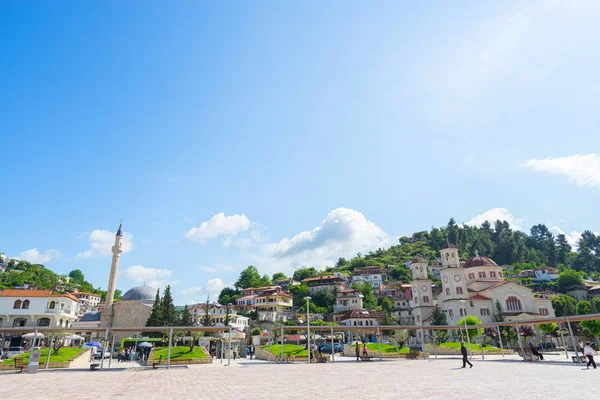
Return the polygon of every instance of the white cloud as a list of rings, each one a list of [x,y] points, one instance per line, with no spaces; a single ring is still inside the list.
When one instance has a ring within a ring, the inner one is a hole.
[[[139,265],[135,265],[121,271],[120,271],[119,275],[137,284],[145,284],[157,288],[161,288],[169,284],[173,285],[179,282],[169,280],[173,271],[165,269],[149,268]]]
[[[359,252],[365,253],[380,247],[388,247],[396,243],[396,238],[388,234],[376,224],[370,221],[361,212],[351,209],[339,208],[330,212],[318,227],[311,230],[301,232],[290,238],[285,238],[276,243],[270,243],[263,246],[263,255],[260,262],[261,267],[273,272],[281,270],[285,272],[304,265],[309,265],[317,267],[322,267],[334,264],[339,257],[350,257]]]
[[[52,249],[47,250],[41,254],[36,247],[28,250],[24,251],[18,256],[14,257],[19,260],[27,261],[33,264],[43,264],[49,262],[52,258],[61,256],[58,250]]]
[[[193,287],[183,290],[182,293],[183,295],[188,297],[193,295],[197,300],[201,301],[208,295],[212,300],[216,300],[221,291],[225,286],[223,282],[220,278],[214,278],[207,281],[207,283],[203,286]]]
[[[575,155],[563,157],[551,157],[543,159],[538,159],[534,158],[526,162],[524,166],[538,172],[544,172],[555,175],[563,176],[567,177],[569,181],[578,185],[591,187],[600,185],[600,155],[592,153],[585,155]]]
[[[192,228],[185,232],[185,237],[191,241],[197,241],[204,244],[209,240],[219,237],[223,237],[223,244],[228,245],[234,237],[240,233],[248,230],[251,225],[249,218],[244,214],[235,214],[227,217],[224,213],[217,213],[208,221],[202,222],[200,226],[196,228]]]
[[[236,267],[228,265],[220,264],[219,264],[214,267],[204,266],[198,266],[197,268],[203,272],[207,273],[226,272],[230,272],[235,271],[238,269]]]
[[[581,232],[574,231],[570,234],[568,234],[558,227],[552,227],[548,230],[556,236],[560,234],[564,234],[568,243],[571,245],[573,251],[577,250],[577,243],[581,237]]]
[[[108,256],[112,254],[111,249],[115,241],[115,233],[107,230],[96,229],[89,234],[90,244],[90,249],[84,251],[77,254],[75,258],[86,258],[100,256]],[[122,242],[123,253],[126,253],[132,250],[132,235],[126,232],[123,232],[123,244]]]
[[[79,235],[77,237],[78,240],[83,238],[89,235],[89,232],[84,232]]]
[[[503,221],[507,221],[512,229],[522,230],[522,224],[525,219],[517,217],[510,213],[508,209],[504,208],[494,208],[484,212],[474,217],[469,221],[465,223],[465,225],[474,226],[481,226],[485,221],[489,221],[493,225],[495,221],[499,220]]]

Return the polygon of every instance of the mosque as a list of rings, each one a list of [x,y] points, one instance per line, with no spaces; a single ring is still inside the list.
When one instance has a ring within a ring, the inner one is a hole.
[[[502,306],[504,316],[507,321],[515,321],[556,316],[550,299],[535,296],[531,290],[516,283],[504,280],[503,268],[490,258],[477,255],[464,263],[460,261],[458,249],[453,244],[448,242],[440,251],[442,266],[440,273],[442,284],[442,292],[434,299],[432,292],[432,284],[428,276],[427,261],[417,256],[410,264],[413,280],[411,284],[413,297],[411,301],[415,325],[429,326],[434,307],[438,306],[446,313],[448,325],[455,325],[461,319],[468,315],[476,316],[483,323],[494,323],[494,308],[497,300]]]
[[[114,295],[118,273],[118,269],[120,261],[120,255],[123,251],[122,246],[123,242],[122,221],[115,236],[115,242],[111,249],[113,254],[105,303],[104,308],[100,311],[89,312],[83,315],[80,320],[73,324],[74,327],[81,327],[84,332],[86,327],[92,328],[145,327],[155,300],[157,289],[150,286],[139,286],[129,289],[118,302],[114,302]],[[134,337],[137,332],[115,332],[115,343],[126,337]],[[103,336],[101,333],[97,336]]]

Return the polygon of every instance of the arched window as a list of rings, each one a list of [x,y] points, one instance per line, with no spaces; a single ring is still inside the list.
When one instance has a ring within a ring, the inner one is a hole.
[[[448,314],[452,319],[454,316],[454,314],[452,309],[448,309]]]
[[[57,326],[62,327],[63,325],[63,320],[61,319],[60,318],[59,325]]]
[[[459,286],[459,287],[456,288],[456,294],[463,294],[463,288]]]
[[[490,277],[493,278],[497,277],[496,276],[496,272],[492,271],[490,273]]]
[[[446,295],[448,295],[449,297],[450,293],[450,289],[448,288],[446,288],[445,291],[446,291]]]
[[[480,310],[480,315],[485,316],[489,316],[490,314],[490,309],[486,307],[482,307]]]
[[[23,318],[17,318],[13,320],[13,327],[23,327],[26,325],[27,321],[27,319]]]
[[[498,272],[498,275],[501,279],[503,277],[502,272]]]
[[[415,304],[418,304],[418,297],[415,297],[414,300]]]
[[[540,310],[539,310],[541,315],[546,316],[548,315],[548,309],[546,308],[540,308]]]
[[[29,300],[25,300],[25,302],[24,300],[21,306],[22,309],[29,309],[30,302]]]
[[[21,308],[21,304],[22,304],[21,300],[17,300],[14,302],[13,309],[19,309]]]
[[[425,303],[429,302],[429,297],[428,296],[424,296],[423,299],[423,300]]]
[[[417,319],[416,317],[417,321],[420,321],[420,315],[417,315]]]
[[[50,319],[48,318],[40,318],[39,320],[38,318],[37,326],[43,327],[47,327],[50,326]]]
[[[475,274],[473,273],[469,273],[468,278],[471,279],[475,279]]]
[[[522,310],[521,300],[518,297],[514,296],[509,296],[506,301],[506,306],[508,311],[518,311]]]
[[[461,317],[466,316],[467,316],[467,311],[466,309],[461,307],[460,309],[459,307],[459,313]]]
[[[485,279],[486,277],[486,273],[482,271],[483,272],[479,272],[479,278],[481,279]]]

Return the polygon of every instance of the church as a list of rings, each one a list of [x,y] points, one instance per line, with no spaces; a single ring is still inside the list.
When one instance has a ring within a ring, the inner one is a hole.
[[[435,300],[432,293],[432,283],[428,276],[427,261],[420,257],[416,257],[410,265],[413,281],[411,282],[413,299],[411,300],[415,325],[430,326],[430,320],[434,307],[438,306],[446,313],[448,325],[456,325],[458,321],[468,315],[476,316],[483,323],[493,323],[494,306],[497,300],[501,303],[506,321],[515,321],[556,316],[550,299],[535,297],[531,290],[516,283],[504,280],[503,269],[490,258],[477,255],[465,262],[461,263],[458,250],[452,243],[447,243],[440,251],[442,267],[440,271],[442,290]]]
[[[114,295],[116,287],[120,259],[120,255],[123,251],[123,243],[122,220],[115,237],[115,242],[111,249],[113,254],[105,303],[101,312],[89,312],[83,315],[80,320],[74,323],[72,327],[81,327],[83,332],[88,327],[93,328],[144,327],[150,315],[152,307],[154,303],[157,289],[146,285],[135,287],[127,291],[118,302],[114,302]],[[115,332],[115,338],[117,342],[126,337],[132,337],[136,335],[136,332]],[[97,335],[102,337],[102,332]]]

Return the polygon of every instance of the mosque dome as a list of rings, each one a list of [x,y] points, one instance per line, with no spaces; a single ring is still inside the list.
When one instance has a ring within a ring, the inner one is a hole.
[[[156,296],[157,289],[150,286],[139,286],[131,289],[126,292],[123,296],[121,300],[125,301],[132,300],[142,301],[143,300],[154,300]]]

